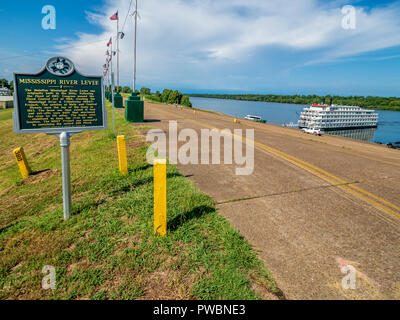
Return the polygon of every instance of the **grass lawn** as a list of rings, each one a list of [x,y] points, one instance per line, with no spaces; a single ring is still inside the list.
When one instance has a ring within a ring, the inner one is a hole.
[[[41,134],[15,135],[12,128],[12,109],[0,110],[0,299],[257,299],[268,296],[282,297],[271,276],[249,244],[217,213],[212,199],[195,188],[192,182],[182,176],[176,168],[169,165],[167,169],[168,181],[168,234],[164,238],[153,236],[153,169],[145,160],[146,147],[141,132],[147,128],[132,127],[116,112],[117,133],[126,135],[129,161],[129,176],[119,176],[116,142],[112,134],[112,115],[109,110],[109,130],[99,131],[88,131],[71,137],[71,174],[73,209],[73,216],[67,223],[62,220],[61,158],[58,138]],[[23,182],[11,151],[19,146],[23,146],[29,162],[35,173]],[[53,290],[42,290],[42,268],[46,265],[55,266],[57,288]]]

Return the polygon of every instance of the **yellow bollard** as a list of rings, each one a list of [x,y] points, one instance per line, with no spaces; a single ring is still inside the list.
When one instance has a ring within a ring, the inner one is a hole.
[[[26,179],[31,173],[31,168],[30,168],[26,157],[24,152],[23,147],[22,147],[15,149],[13,152],[18,165],[23,179]]]
[[[154,160],[154,235],[158,234],[161,236],[165,236],[167,231],[167,199],[166,176],[166,159]]]
[[[118,136],[117,139],[118,152],[119,160],[119,167],[121,175],[126,175],[128,174],[127,161],[126,144],[125,141],[125,136]]]

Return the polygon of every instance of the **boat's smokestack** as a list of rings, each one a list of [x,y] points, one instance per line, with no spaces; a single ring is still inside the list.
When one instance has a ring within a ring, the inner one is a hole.
[[[329,101],[329,105],[332,106],[333,100],[333,98],[330,98]]]
[[[322,105],[326,104],[325,103],[325,97],[323,97],[322,100]]]

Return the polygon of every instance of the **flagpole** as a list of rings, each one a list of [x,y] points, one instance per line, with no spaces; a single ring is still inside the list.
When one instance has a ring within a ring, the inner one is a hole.
[[[137,14],[138,16],[137,9],[137,0],[135,2],[135,23],[134,40],[134,65],[133,82],[133,92],[135,92],[136,86],[136,52],[137,34]]]
[[[119,18],[117,15],[117,92],[119,92]],[[118,11],[117,12],[118,14]]]
[[[108,77],[109,87],[110,91],[112,91],[111,88],[112,90],[111,86],[111,82],[112,84],[111,79],[111,74],[112,73],[108,72]]]
[[[110,60],[111,64],[111,75],[113,72],[113,41],[111,37],[111,60],[110,58],[111,62]]]
[[[112,96],[112,104],[113,120],[113,124],[114,138],[116,138],[116,134],[115,117],[115,103],[114,90],[115,92],[114,85],[114,74],[115,73],[111,72],[111,78]]]
[[[115,126],[115,117],[114,100],[114,80],[113,63],[113,43],[111,38],[111,75],[110,73],[111,79],[111,83],[112,101],[113,121],[114,137],[116,137]]]

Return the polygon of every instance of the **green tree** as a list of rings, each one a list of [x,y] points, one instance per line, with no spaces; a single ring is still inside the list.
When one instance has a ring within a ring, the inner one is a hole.
[[[161,101],[164,103],[168,103],[170,94],[172,93],[172,90],[166,89],[164,89],[162,94],[161,95]]]
[[[0,79],[0,87],[4,87],[3,86],[8,88],[9,87],[8,80],[3,78],[4,79]]]
[[[191,104],[189,96],[184,95],[183,97],[182,95],[181,104],[182,105],[188,107],[192,107],[192,102]]]
[[[182,97],[182,93],[177,90],[175,90],[171,92],[168,98],[168,104],[180,104],[181,102]]]
[[[124,93],[131,93],[132,91],[132,89],[128,86],[124,86],[121,91]]]
[[[149,88],[143,87],[140,89],[140,94],[145,95],[149,95],[151,94],[151,90]]]

